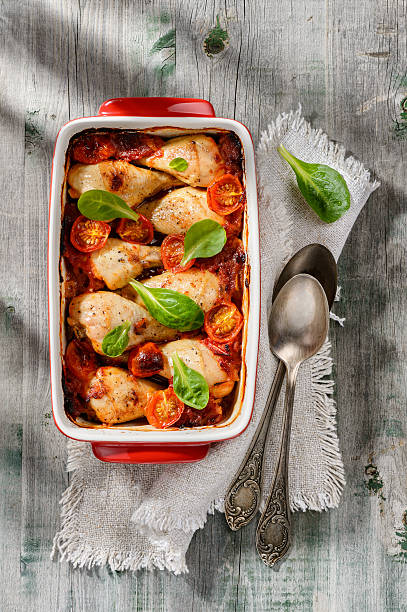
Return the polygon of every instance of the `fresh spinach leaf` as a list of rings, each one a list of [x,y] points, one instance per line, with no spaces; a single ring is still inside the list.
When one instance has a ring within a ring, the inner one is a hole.
[[[173,290],[160,288],[150,288],[137,281],[134,280],[129,283],[137,292],[143,301],[150,314],[160,323],[165,326],[181,331],[189,331],[200,328],[203,324],[204,320],[204,313],[197,303],[187,296]]]
[[[277,149],[282,157],[290,164],[296,175],[298,186],[300,190],[307,202],[320,218],[327,223],[331,223],[339,219],[350,208],[350,194],[346,182],[341,174],[327,165],[314,163],[307,163],[295,157],[291,154],[281,145]]]
[[[185,171],[188,167],[188,163],[184,158],[178,157],[176,158],[175,158],[169,163],[169,167],[179,172],[181,172]]]
[[[226,242],[226,233],[224,228],[216,221],[209,219],[205,219],[193,224],[186,233],[184,241],[184,255],[180,265],[183,266],[191,260],[198,257],[210,257],[220,252],[223,248]]]
[[[125,322],[117,326],[105,335],[102,342],[102,349],[103,353],[111,357],[116,357],[122,354],[126,348],[129,342],[129,331],[131,326],[130,322],[126,321]]]
[[[178,398],[187,405],[193,408],[200,410],[204,409],[208,403],[209,399],[209,387],[204,377],[198,372],[190,368],[182,361],[177,352],[172,353],[173,373],[173,385],[174,391]]]
[[[126,218],[138,221],[139,215],[130,208],[123,199],[116,195],[104,190],[90,190],[83,193],[78,200],[78,208],[81,213],[88,218],[96,220],[107,221],[117,218]]]

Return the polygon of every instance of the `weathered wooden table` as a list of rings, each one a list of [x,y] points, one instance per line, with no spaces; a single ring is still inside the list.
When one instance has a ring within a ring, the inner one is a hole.
[[[407,114],[399,106],[407,94],[406,0],[299,0],[280,2],[273,0],[207,0],[203,2],[142,0],[3,0],[1,12],[2,33],[1,158],[2,190],[0,285],[0,383],[2,422],[0,429],[0,609],[43,612],[144,610],[150,612],[244,610],[258,612],[276,610],[332,612],[407,611],[407,526],[402,524],[403,496],[407,487],[405,439],[407,432],[406,391],[406,170]],[[58,500],[67,484],[65,443],[51,421],[47,342],[46,261],[48,190],[53,144],[58,128],[70,118],[94,114],[104,98],[132,95],[171,95],[209,98],[220,116],[237,118],[248,126],[256,140],[276,113],[303,105],[304,114],[373,169],[382,184],[360,216],[340,260],[340,280],[343,296],[335,311],[348,318],[344,329],[332,325],[340,436],[348,483],[339,509],[324,514],[308,513],[295,516],[296,541],[290,558],[277,573],[264,567],[254,549],[254,525],[235,535],[227,529],[223,516],[210,517],[205,528],[195,535],[188,554],[189,574],[177,578],[165,572],[112,574],[107,571],[79,571],[49,560],[53,536],[59,525]],[[395,489],[401,500],[397,511],[388,499]]]

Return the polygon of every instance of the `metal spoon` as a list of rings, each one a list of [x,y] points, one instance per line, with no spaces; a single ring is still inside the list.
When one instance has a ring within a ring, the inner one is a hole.
[[[225,499],[225,514],[229,527],[235,531],[248,524],[254,517],[260,504],[263,475],[263,466],[264,450],[270,424],[280,392],[285,373],[285,365],[280,361],[268,396],[264,411],[248,450],[232,482]],[[273,293],[273,301],[286,282],[297,274],[306,273],[316,278],[324,288],[330,308],[333,304],[337,287],[337,271],[335,259],[330,251],[321,244],[311,244],[303,248],[294,255],[285,266],[276,283]]]
[[[296,379],[300,365],[320,350],[327,336],[329,321],[329,309],[325,293],[319,282],[312,275],[300,274],[288,281],[280,291],[273,304],[269,321],[269,338],[271,351],[286,365],[287,377],[282,436],[279,457],[270,494],[256,531],[256,548],[265,565],[272,566],[286,554],[291,544],[291,527],[288,486],[288,465],[292,416]]]
[[[273,294],[273,302],[284,284],[297,274],[308,274],[316,278],[322,286],[326,295],[329,307],[332,307],[335,297],[337,289],[337,266],[334,258],[331,252],[325,246],[315,243],[304,247],[295,254],[288,262],[282,271],[274,287]]]

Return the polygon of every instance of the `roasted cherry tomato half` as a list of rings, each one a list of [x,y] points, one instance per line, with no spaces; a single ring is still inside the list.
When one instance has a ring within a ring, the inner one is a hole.
[[[222,301],[210,309],[205,315],[204,328],[209,338],[214,342],[221,344],[230,343],[239,333],[243,325],[243,317],[236,306],[232,302]]]
[[[73,376],[79,380],[84,381],[88,381],[94,374],[98,368],[97,358],[90,344],[87,340],[81,340],[73,339],[68,345],[65,355],[65,363],[66,367]]]
[[[149,399],[145,408],[145,415],[149,423],[155,427],[161,429],[169,426],[175,423],[180,417],[184,409],[184,404],[176,395],[172,387],[166,388],[168,389],[156,391]]]
[[[129,219],[121,219],[116,230],[118,235],[126,242],[137,244],[148,244],[153,240],[154,234],[154,229],[151,221],[141,214],[140,213],[137,221]]]
[[[103,161],[115,156],[116,149],[113,141],[110,135],[96,134],[82,134],[73,145],[72,156],[74,160],[86,164],[95,164]]]
[[[181,261],[184,255],[184,236],[180,234],[178,235],[168,235],[163,241],[161,247],[161,258],[165,269],[175,273],[185,271],[192,267],[195,263],[195,259],[190,260],[185,266],[181,266]]]
[[[112,228],[108,223],[102,221],[89,219],[84,216],[79,216],[74,222],[71,230],[70,239],[73,246],[78,250],[84,253],[88,253],[102,248],[105,244]]]
[[[163,354],[156,344],[152,342],[148,342],[141,345],[131,351],[128,360],[128,368],[131,373],[132,374],[137,377],[148,377],[158,373],[164,368],[164,361]]]
[[[243,206],[245,198],[244,190],[240,182],[239,178],[231,174],[225,174],[220,179],[216,180],[210,184],[207,190],[207,200],[209,208],[220,215],[225,216],[235,212]]]

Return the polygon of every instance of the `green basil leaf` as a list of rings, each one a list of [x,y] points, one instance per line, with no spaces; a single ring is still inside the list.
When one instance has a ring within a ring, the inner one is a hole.
[[[339,219],[350,208],[350,194],[346,183],[342,175],[331,167],[323,164],[307,163],[293,156],[281,145],[277,149],[282,157],[290,164],[296,175],[298,186],[306,201],[321,219],[327,223],[331,223]]]
[[[200,410],[204,409],[208,403],[209,399],[209,387],[204,377],[198,372],[188,367],[180,358],[176,351],[172,354],[173,372],[173,385],[174,391],[178,398],[187,405],[193,408]]]
[[[203,324],[204,320],[204,313],[197,303],[187,296],[173,290],[160,288],[150,288],[137,281],[134,280],[129,283],[137,292],[143,301],[148,311],[158,322],[167,327],[181,331],[189,331],[200,328]]]
[[[178,157],[176,158],[175,158],[169,163],[169,167],[179,172],[181,172],[185,171],[188,167],[188,163],[184,158]]]
[[[86,216],[87,218],[96,220],[107,221],[117,218],[126,218],[138,221],[139,215],[130,208],[123,199],[116,195],[104,190],[90,190],[83,193],[78,200],[78,208],[82,215]]]
[[[184,241],[184,255],[181,263],[182,267],[192,259],[199,257],[203,258],[210,257],[219,253],[223,248],[226,242],[226,230],[217,222],[210,219],[205,219],[193,224],[186,233]]]
[[[131,326],[130,322],[126,321],[122,324],[117,326],[105,335],[102,342],[102,349],[103,353],[111,357],[116,357],[122,354],[126,348],[129,342],[129,331]]]

